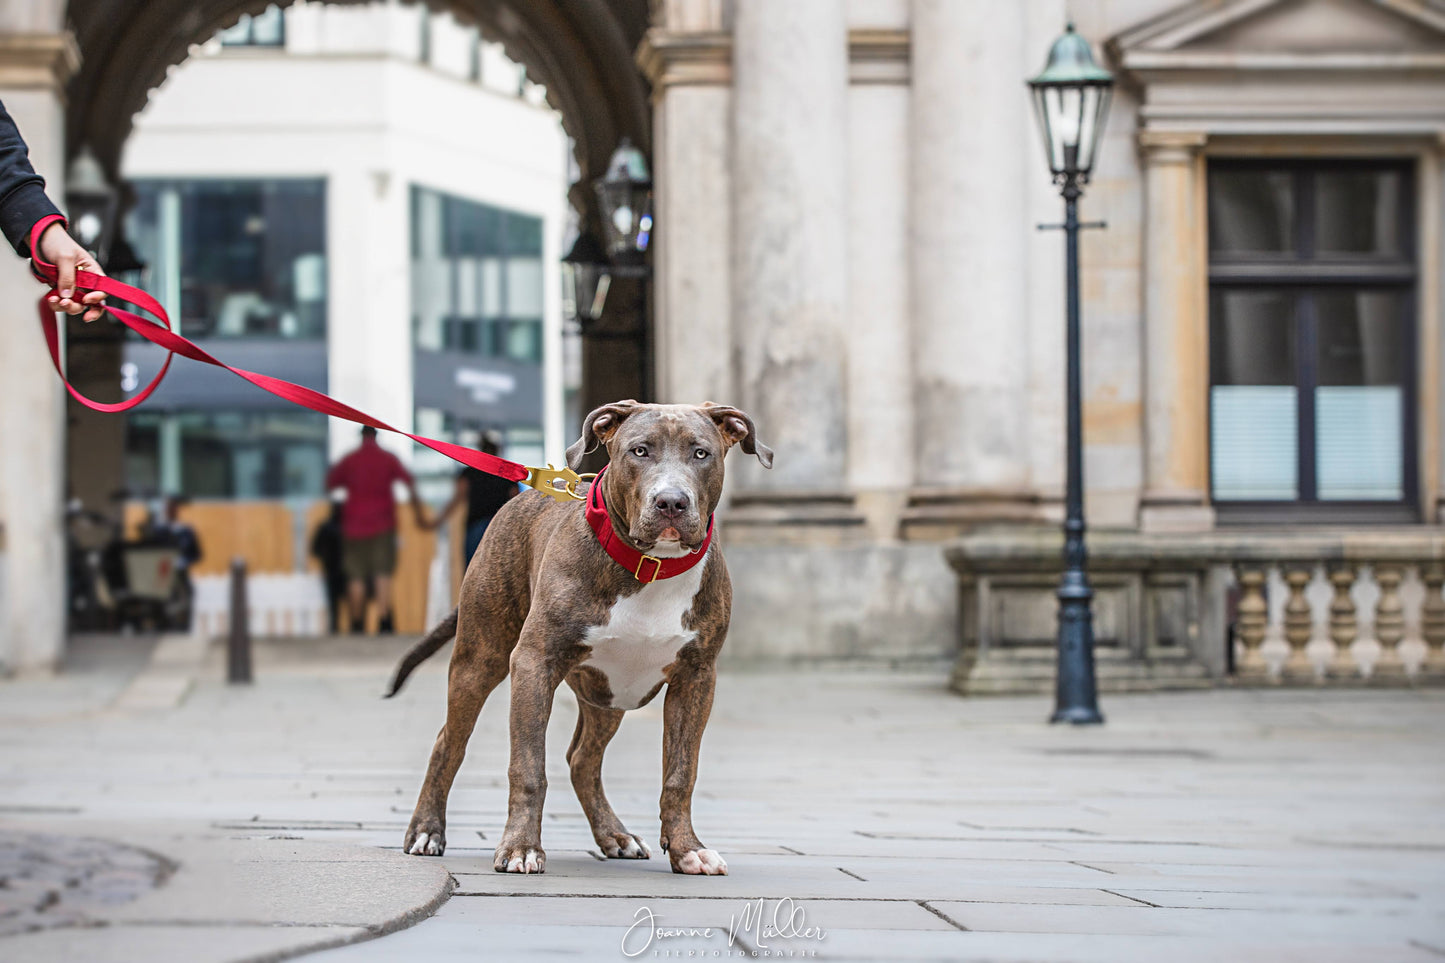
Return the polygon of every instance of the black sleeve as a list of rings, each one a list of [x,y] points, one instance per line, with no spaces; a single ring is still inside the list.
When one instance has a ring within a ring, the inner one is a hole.
[[[0,230],[21,257],[30,257],[28,233],[37,221],[48,215],[60,213],[44,192],[44,180],[33,168],[28,157],[28,149],[10,115],[0,102]]]

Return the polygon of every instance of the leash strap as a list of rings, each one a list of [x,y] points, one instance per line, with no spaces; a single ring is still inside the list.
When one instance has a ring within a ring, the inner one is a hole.
[[[138,335],[168,351],[166,360],[153,380],[133,397],[118,403],[99,403],[83,395],[68,381],[60,355],[60,333],[55,313],[46,299],[57,294],[58,267],[45,261],[39,252],[39,236],[53,223],[65,221],[60,215],[51,214],[37,222],[31,229],[32,272],[52,289],[39,300],[39,317],[51,359],[70,396],[90,409],[105,412],[121,412],[136,407],[153,393],[165,376],[175,354],[224,369],[282,399],[323,414],[403,435],[468,467],[515,482],[527,483],[560,501],[585,498],[585,485],[569,469],[533,468],[457,444],[405,432],[315,390],[294,383],[225,364],[176,332],[164,308],[146,292],[106,276],[77,270],[73,297],[78,300],[80,290],[97,290],[135,305],[159,319],[159,325],[124,309],[107,305],[105,309]]]

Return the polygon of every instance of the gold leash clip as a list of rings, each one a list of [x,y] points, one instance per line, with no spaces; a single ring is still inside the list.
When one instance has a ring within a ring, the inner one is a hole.
[[[524,483],[559,502],[566,502],[570,500],[587,500],[590,482],[597,476],[591,473],[580,475],[568,468],[556,469],[550,463],[546,468],[528,467],[529,474]]]

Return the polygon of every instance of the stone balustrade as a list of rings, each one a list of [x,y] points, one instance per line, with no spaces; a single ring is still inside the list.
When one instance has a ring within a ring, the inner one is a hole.
[[[1371,528],[1221,529],[1197,534],[1104,530],[1089,533],[1090,575],[1096,591],[1095,618],[1101,687],[1110,688],[1111,674],[1134,688],[1178,684],[1180,660],[1196,662],[1214,681],[1265,685],[1404,684],[1445,679],[1445,528],[1413,526]],[[1014,691],[1003,681],[1044,657],[1051,640],[1062,539],[1057,530],[1004,528],[965,535],[945,550],[961,584],[960,651],[953,684],[963,691]]]
[[[1445,675],[1445,563],[1428,552],[1411,552],[1408,545],[1382,546],[1378,553],[1322,561],[1310,558],[1241,561],[1234,566],[1238,597],[1234,636],[1235,676],[1248,681],[1307,683],[1408,680]]]

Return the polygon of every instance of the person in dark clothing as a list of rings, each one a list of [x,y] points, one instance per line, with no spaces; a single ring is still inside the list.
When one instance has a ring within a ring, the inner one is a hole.
[[[194,597],[194,585],[190,573],[192,568],[203,556],[200,540],[193,526],[180,518],[180,509],[188,502],[184,497],[171,495],[165,499],[160,519],[149,517],[142,529],[143,537],[149,542],[174,548],[177,552],[176,567],[178,594],[168,606],[172,628],[189,631]]]
[[[438,528],[458,505],[466,504],[466,526],[462,558],[463,570],[468,565],[477,548],[490,521],[505,503],[519,492],[518,483],[482,472],[472,467],[466,467],[457,475],[454,494],[451,500],[435,518],[431,528]],[[491,438],[484,438],[479,448],[484,454],[499,455],[499,447]]]
[[[310,547],[311,554],[322,567],[324,584],[327,599],[331,634],[340,633],[340,603],[346,595],[347,579],[342,562],[342,521],[343,501],[331,501],[331,513],[315,530]]]
[[[166,497],[163,507],[163,517],[161,521],[152,520],[149,534],[155,538],[173,545],[179,551],[178,569],[185,582],[189,585],[189,571],[203,556],[201,544],[193,526],[180,519],[180,509],[187,503],[187,499],[175,495]]]
[[[0,102],[0,230],[19,256],[31,258],[29,235],[33,226],[43,218],[60,213],[45,193],[43,180],[30,163],[27,147],[12,118]],[[95,291],[79,296],[75,288],[76,270],[99,274],[104,273],[91,254],[71,237],[61,221],[47,227],[39,241],[40,256],[58,267],[57,294],[48,298],[52,309],[74,315],[83,314],[86,322],[99,318],[103,312],[104,293]]]

